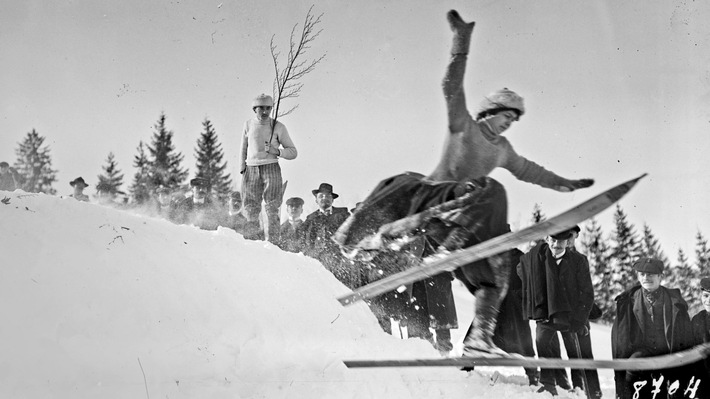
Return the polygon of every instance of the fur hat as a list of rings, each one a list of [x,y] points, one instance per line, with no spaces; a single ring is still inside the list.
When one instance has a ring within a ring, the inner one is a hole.
[[[321,183],[318,189],[312,190],[312,194],[315,196],[316,195],[320,192],[329,193],[331,194],[333,199],[335,199],[339,197],[339,195],[334,193],[332,185],[327,183]]]
[[[252,105],[252,109],[253,109],[258,106],[267,106],[272,107],[274,106],[274,102],[272,97],[268,95],[262,93],[253,99]]]
[[[633,269],[638,272],[641,272],[655,274],[662,274],[664,266],[662,261],[654,258],[642,257],[633,264]]]
[[[72,187],[78,184],[79,184],[84,187],[88,187],[88,185],[84,180],[82,177],[78,177],[69,183]]]
[[[304,200],[302,198],[298,197],[292,197],[287,200],[286,203],[287,206],[296,206],[296,207],[305,205],[304,204]]]
[[[510,109],[518,112],[519,117],[525,113],[523,98],[516,93],[506,88],[504,88],[485,96],[480,105],[477,115],[488,113],[489,111]]]

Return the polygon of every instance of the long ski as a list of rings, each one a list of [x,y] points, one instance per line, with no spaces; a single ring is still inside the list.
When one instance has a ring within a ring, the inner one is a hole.
[[[710,343],[706,343],[681,352],[659,356],[642,358],[624,359],[564,359],[521,357],[461,357],[426,359],[382,359],[344,360],[344,364],[349,368],[396,367],[449,367],[468,368],[478,366],[517,367],[562,368],[583,369],[647,370],[660,370],[682,366],[700,361],[710,355]]]
[[[519,231],[505,234],[468,248],[457,251],[444,258],[440,258],[389,276],[366,285],[346,295],[337,298],[341,304],[345,306],[350,305],[358,301],[368,299],[393,290],[401,286],[425,279],[446,271],[450,271],[467,264],[489,257],[534,240],[572,227],[594,216],[618,201],[632,189],[639,180],[647,175],[643,175],[616,186],[592,198],[573,208],[554,217]]]

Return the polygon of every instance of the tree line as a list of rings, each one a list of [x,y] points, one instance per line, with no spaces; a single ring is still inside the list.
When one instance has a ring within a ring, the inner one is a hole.
[[[137,152],[133,159],[133,166],[136,171],[126,193],[120,189],[124,184],[124,175],[119,168],[114,152],[109,152],[102,168],[102,173],[97,176],[96,190],[114,196],[124,194],[128,196],[133,205],[140,206],[153,198],[157,188],[165,187],[171,190],[187,189],[188,168],[184,167],[184,155],[177,151],[173,143],[173,132],[166,127],[166,113],[161,113],[153,128],[152,135],[147,143],[141,140],[136,148]],[[56,191],[53,186],[56,181],[57,170],[53,168],[50,147],[45,144],[45,138],[33,128],[18,145],[16,152],[16,159],[13,166],[21,177],[21,189],[27,192],[55,195]],[[205,117],[195,148],[196,168],[195,176],[209,180],[214,195],[225,196],[231,191],[232,183],[231,176],[227,172],[227,163],[224,159],[224,153],[216,132],[209,119]]]

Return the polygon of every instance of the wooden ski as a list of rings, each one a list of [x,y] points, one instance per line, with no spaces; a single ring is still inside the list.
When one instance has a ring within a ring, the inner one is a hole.
[[[652,357],[625,359],[564,359],[521,357],[510,356],[506,357],[461,357],[426,359],[385,359],[345,360],[344,364],[349,368],[396,367],[446,367],[469,368],[477,366],[561,368],[582,369],[647,370],[661,370],[691,364],[710,356],[710,343],[705,343],[684,351],[671,354]]]

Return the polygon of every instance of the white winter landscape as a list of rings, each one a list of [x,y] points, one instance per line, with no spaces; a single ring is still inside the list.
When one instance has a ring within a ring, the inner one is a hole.
[[[343,308],[335,298],[349,291],[316,261],[299,254],[286,253],[266,242],[246,241],[229,228],[211,232],[113,208],[54,196],[0,191],[0,216],[3,234],[0,243],[1,272],[0,398],[469,398],[550,398],[550,394],[537,394],[527,381],[522,368],[479,368],[469,373],[453,368],[346,369],[343,359],[439,357],[429,343],[419,339],[403,340],[384,333],[365,303]],[[461,328],[452,332],[458,345],[472,316],[472,298],[456,283]],[[592,325],[593,346],[597,358],[610,359],[608,326]],[[604,397],[614,397],[612,372],[603,369],[600,374]],[[583,393],[561,393],[560,398],[583,398]]]

